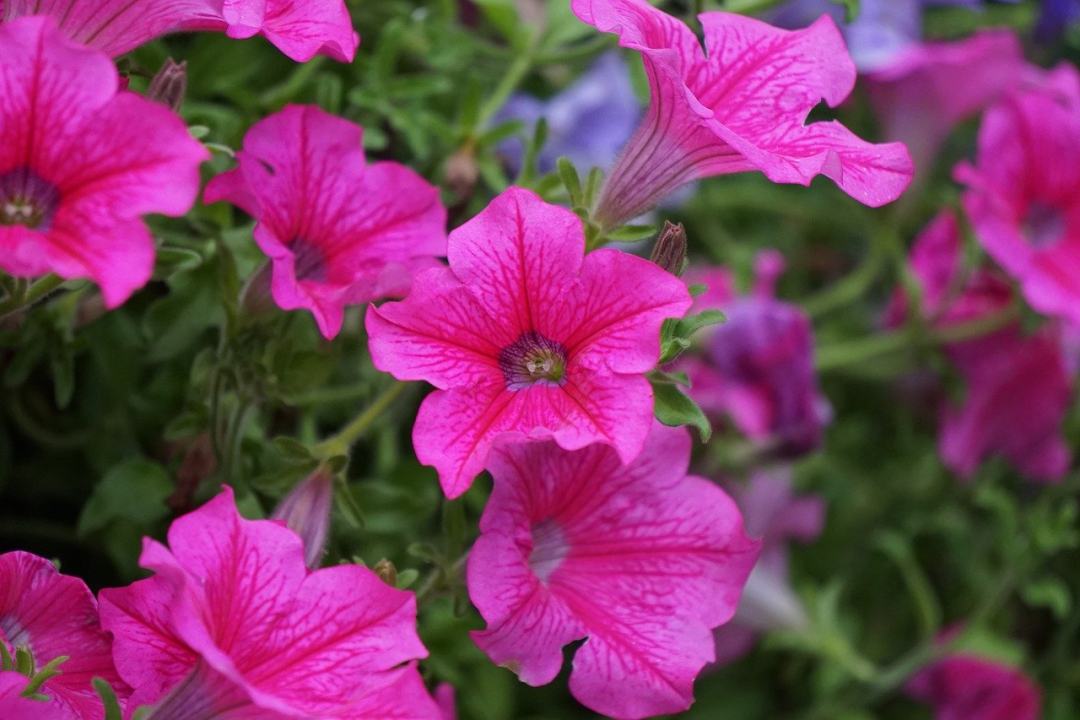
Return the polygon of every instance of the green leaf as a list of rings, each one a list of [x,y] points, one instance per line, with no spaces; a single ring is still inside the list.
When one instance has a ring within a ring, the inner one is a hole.
[[[655,225],[625,225],[606,234],[607,241],[616,242],[634,242],[650,238],[656,235],[657,229]]]
[[[92,685],[102,701],[105,712],[104,720],[123,720],[121,708],[116,695],[112,687],[105,679],[95,676],[92,680]]]
[[[578,173],[571,160],[566,157],[560,157],[557,161],[557,167],[559,175],[567,191],[570,201],[572,207],[581,207],[583,204],[583,191],[580,179]]]
[[[655,414],[657,419],[665,425],[673,427],[688,425],[696,428],[703,444],[710,439],[712,430],[711,425],[701,408],[682,392],[676,385],[665,382],[652,382],[655,400]]]
[[[135,458],[113,467],[95,487],[79,518],[77,530],[79,536],[83,537],[106,527],[115,521],[122,520],[141,528],[148,528],[167,517],[169,511],[165,502],[175,488],[163,466],[143,458]]]
[[[1069,587],[1061,578],[1054,576],[1047,576],[1031,581],[1022,587],[1021,594],[1026,604],[1033,607],[1043,607],[1051,611],[1058,621],[1063,621],[1068,617],[1072,606],[1072,597]]]

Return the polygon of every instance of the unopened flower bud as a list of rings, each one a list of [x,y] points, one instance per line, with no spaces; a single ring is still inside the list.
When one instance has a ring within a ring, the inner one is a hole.
[[[147,93],[148,98],[170,107],[174,111],[179,112],[185,96],[187,87],[187,80],[186,61],[177,63],[169,57],[151,81]]]
[[[305,553],[305,562],[309,568],[314,569],[318,567],[323,556],[330,526],[333,495],[333,476],[327,468],[320,467],[295,487],[279,504],[270,517],[281,520],[302,539]]]
[[[688,245],[686,232],[684,226],[680,223],[676,224],[666,221],[655,243],[650,259],[654,263],[665,270],[677,276],[681,275],[686,263]]]
[[[383,558],[374,565],[373,570],[385,583],[391,586],[396,586],[397,578],[397,571],[393,562],[385,558]]]
[[[277,313],[277,307],[272,294],[272,282],[273,270],[271,262],[266,262],[249,277],[242,290],[239,303],[243,314],[252,318],[261,318]]]
[[[458,198],[467,198],[472,192],[479,177],[479,167],[475,157],[475,151],[470,145],[461,148],[447,159],[445,169],[446,182]]]

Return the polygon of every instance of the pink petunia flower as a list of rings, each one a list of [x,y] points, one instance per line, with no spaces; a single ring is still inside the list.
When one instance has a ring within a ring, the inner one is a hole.
[[[435,258],[446,254],[445,212],[436,189],[409,168],[393,162],[366,163],[361,143],[362,127],[326,113],[315,106],[292,106],[256,124],[247,134],[237,168],[210,181],[205,194],[206,202],[230,201],[258,220],[254,238],[273,263],[272,293],[277,304],[286,311],[304,307],[312,312],[324,336],[332,339],[341,329],[345,306],[408,293],[414,272],[437,265]]]
[[[933,706],[936,720],[1038,720],[1041,716],[1041,694],[1039,688],[1018,669],[973,655],[955,654],[918,672],[907,684],[906,691],[911,696]]]
[[[91,683],[95,676],[108,681],[121,696],[125,691],[113,665],[110,640],[99,623],[97,602],[83,581],[74,577],[60,574],[49,560],[24,552],[16,551],[0,555],[0,640],[13,655],[14,648],[25,647],[32,652],[37,670],[59,656],[69,657],[59,668],[61,674],[46,681],[41,691],[52,700],[48,703],[34,703],[41,713],[50,712],[59,718],[71,717],[81,720],[101,720],[104,716],[104,708]],[[15,680],[5,675],[5,682],[9,688]],[[27,678],[21,676],[25,688]]]
[[[965,478],[972,476],[986,457],[1000,454],[1025,475],[1037,480],[1050,481],[1058,479],[1069,469],[1070,453],[1060,428],[1071,401],[1073,382],[1067,363],[1065,327],[1052,323],[1026,335],[1017,321],[995,332],[972,339],[947,343],[944,350],[965,381],[966,391],[962,404],[943,404],[939,448],[946,465]],[[939,215],[917,239],[911,254],[911,266],[922,290],[922,310],[934,328],[947,329],[986,318],[1005,311],[1012,302],[1012,289],[1003,277],[984,267],[965,275],[959,225],[955,215],[947,211]],[[907,312],[905,299],[898,296],[890,310],[890,324],[897,324]]]
[[[165,34],[183,31],[218,31],[239,39],[262,35],[290,58],[304,63],[320,53],[340,61],[351,62],[359,44],[359,36],[355,33],[344,0],[153,0],[0,0],[0,23],[30,15],[49,15],[57,20],[62,31],[71,39],[114,56],[122,55]]]
[[[982,246],[1020,284],[1026,299],[1039,312],[1080,322],[1080,273],[1073,271],[1080,263],[1080,73],[1072,65],[1064,64],[1044,75],[1037,84],[1028,84],[1005,97],[985,114],[979,135],[976,166],[962,165],[956,171],[957,178],[968,185],[963,202]]]
[[[732,487],[732,494],[744,517],[747,532],[753,537],[761,538],[763,543],[760,557],[747,582],[733,620],[716,631],[717,664],[732,663],[751,650],[760,633],[780,629],[801,630],[809,623],[803,604],[790,586],[788,548],[790,542],[809,543],[820,535],[824,525],[826,509],[824,501],[819,497],[811,495],[796,495],[793,489],[790,468],[786,466],[775,470],[760,470],[754,473],[746,485]]]
[[[728,416],[739,431],[783,456],[797,456],[811,451],[820,445],[824,429],[831,420],[831,407],[819,388],[815,370],[813,330],[808,317],[798,307],[775,299],[775,283],[783,268],[783,257],[774,250],[759,254],[754,289],[746,296],[736,296],[729,272],[722,268],[691,269],[684,278],[688,285],[705,284],[711,289],[696,299],[694,310],[719,309],[726,313],[726,322],[712,330],[704,338],[704,354],[683,356],[673,368],[687,373],[692,383],[689,394],[710,416]]]
[[[620,37],[620,45],[641,52],[652,93],[649,111],[607,178],[594,218],[605,227],[615,227],[656,205],[665,196],[694,179],[758,169],[774,182],[808,185],[818,173],[833,179],[847,194],[868,205],[878,206],[895,200],[912,180],[912,162],[901,144],[873,145],[862,140],[837,121],[805,124],[808,114],[822,99],[834,107],[851,93],[857,73],[835,24],[826,16],[804,30],[786,31],[738,14],[710,11],[699,16],[704,30],[705,52],[688,26],[641,0],[573,0],[572,9],[581,20]]]
[[[401,380],[425,380],[437,387],[422,403],[413,431],[414,446],[420,462],[437,468],[443,489],[450,498],[462,494],[484,467],[490,449],[503,442],[550,438],[569,451],[597,442],[612,445],[625,463],[639,454],[652,423],[653,395],[645,373],[654,368],[659,358],[660,326],[665,318],[682,316],[692,303],[686,287],[675,277],[647,261],[613,249],[600,249],[585,256],[582,221],[567,209],[545,203],[529,191],[513,187],[496,198],[482,213],[450,234],[448,267],[421,273],[406,301],[369,307],[366,320],[374,365]]]
[[[561,669],[565,644],[588,638],[575,654],[569,684],[575,698],[598,713],[617,718],[636,718],[682,711],[692,705],[694,677],[715,657],[711,630],[731,619],[760,545],[746,536],[737,506],[716,484],[687,474],[692,444],[688,431],[654,424],[640,457],[626,466],[611,448],[598,444],[572,453],[549,441],[506,446],[493,452],[488,463],[496,484],[480,523],[481,534],[469,555],[467,574],[469,596],[489,626],[472,637],[495,663],[512,668],[524,683],[535,686],[551,682]]]
[[[410,662],[427,655],[415,631],[416,597],[385,585],[372,571],[353,564],[308,571],[300,538],[277,521],[248,521],[239,516],[229,488],[201,508],[175,521],[168,532],[169,549],[147,538],[140,563],[156,575],[122,588],[101,591],[101,622],[114,636],[114,658],[121,677],[135,690],[128,708],[154,704],[153,718],[216,719],[330,718],[345,720],[403,717],[437,720],[439,713]],[[409,714],[391,715],[386,709],[392,704],[410,709]]]
[[[953,42],[928,42],[910,46],[886,66],[867,75],[865,80],[871,101],[884,126],[887,139],[903,142],[912,154],[917,172],[923,174],[931,170],[938,148],[956,124],[977,114],[1017,84],[1028,71],[1019,41],[1013,32],[1004,30],[984,30],[968,38]]]
[[[117,92],[118,75],[111,61],[103,54],[74,45],[59,33],[51,19],[38,17],[0,24],[0,269],[22,278],[52,272],[65,278],[90,277],[100,285],[107,305],[115,308],[150,279],[154,261],[154,243],[141,216],[152,212],[179,217],[190,209],[199,190],[199,166],[209,155],[170,110],[129,92]]]

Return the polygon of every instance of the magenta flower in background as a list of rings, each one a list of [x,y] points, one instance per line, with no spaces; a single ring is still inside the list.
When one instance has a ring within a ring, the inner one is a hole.
[[[277,521],[248,521],[239,516],[229,488],[201,508],[175,521],[168,532],[169,548],[147,538],[140,563],[156,575],[123,588],[101,591],[101,624],[114,635],[114,658],[121,677],[135,690],[128,706],[156,705],[152,718],[217,719],[339,718],[350,720],[385,718],[390,705],[416,709],[400,717],[438,719],[437,709],[420,682],[413,661],[427,654],[415,631],[416,604],[414,594],[393,589],[364,567],[346,564],[309,572],[300,538]]]
[[[917,172],[923,174],[931,170],[939,147],[954,126],[978,113],[1020,82],[1023,76],[1029,72],[1019,41],[1013,32],[1004,30],[985,30],[965,39],[953,42],[932,42],[910,45],[887,64],[864,77],[872,104],[884,127],[885,136],[889,139],[903,142],[912,154]]]
[[[481,535],[469,555],[467,578],[470,597],[489,626],[472,637],[495,663],[512,668],[525,683],[535,686],[551,682],[560,671],[565,644],[588,638],[575,654],[569,684],[574,697],[594,711],[617,718],[636,718],[682,711],[693,702],[693,681],[704,665],[715,658],[711,629],[730,620],[757,555],[758,544],[746,536],[737,506],[716,484],[687,474],[692,440],[685,428],[672,429],[654,423],[641,456],[626,466],[611,448],[599,444],[571,453],[550,442],[517,444],[492,451],[489,464],[495,487],[480,523]]]
[[[837,121],[804,124],[811,109],[823,99],[834,107],[850,94],[857,74],[835,25],[827,16],[805,30],[785,31],[741,15],[719,12],[701,14],[707,55],[688,26],[641,0],[573,0],[572,7],[579,18],[602,31],[618,33],[621,45],[641,52],[653,96],[647,114],[609,175],[594,216],[605,227],[614,227],[644,212],[678,188],[695,179],[757,169],[776,182],[808,185],[817,174],[825,174],[858,201],[875,207],[896,200],[913,177],[910,157],[900,144],[874,145],[861,140]]]
[[[692,384],[688,394],[712,417],[729,417],[738,430],[750,438],[766,445],[781,456],[797,456],[811,451],[820,445],[824,429],[831,419],[831,408],[819,388],[814,365],[813,327],[805,314],[795,306],[775,299],[775,282],[783,267],[783,257],[771,250],[758,256],[755,286],[750,294],[742,297],[735,295],[729,274],[722,268],[691,269],[684,278],[688,285],[703,284],[710,286],[710,291],[697,298],[694,310],[719,309],[726,313],[726,322],[712,330],[704,339],[704,353],[700,356],[685,356],[676,363],[675,369],[687,372]]]
[[[209,155],[170,110],[129,92],[117,92],[118,74],[106,55],[74,45],[59,33],[51,19],[38,17],[0,24],[0,269],[21,278],[53,273],[65,278],[89,277],[99,284],[108,307],[116,307],[150,279],[154,261],[154,243],[141,216],[152,212],[179,217],[190,209],[199,190],[199,166]]]
[[[320,53],[340,61],[351,62],[360,43],[343,0],[153,0],[0,0],[0,23],[30,15],[48,15],[56,19],[62,31],[71,39],[114,56],[126,53],[165,34],[183,31],[223,31],[231,38],[247,38],[261,34],[294,61],[305,62]]]
[[[438,265],[435,257],[446,255],[446,214],[437,189],[407,167],[391,162],[366,163],[361,141],[363,128],[312,106],[291,106],[257,123],[247,134],[237,168],[212,180],[205,191],[206,202],[229,201],[257,219],[254,239],[273,264],[272,294],[277,304],[285,310],[310,309],[324,337],[333,338],[340,332],[345,306],[407,294],[415,272]]]
[[[110,639],[99,623],[97,602],[83,581],[77,578],[60,574],[48,560],[25,552],[16,551],[0,555],[0,643],[4,643],[13,656],[15,648],[25,647],[32,651],[37,670],[61,655],[70,658],[60,666],[61,674],[46,681],[40,692],[51,698],[49,703],[34,702],[38,717],[48,717],[47,712],[58,718],[76,718],[80,720],[101,720],[104,716],[104,708],[91,683],[94,676],[107,680],[122,697],[125,693],[113,664]],[[14,680],[5,673],[4,684],[10,690]],[[28,679],[21,676],[23,689]]]
[[[937,720],[1038,720],[1041,716],[1041,694],[1039,688],[1021,672],[1013,667],[971,655],[956,654],[923,669],[908,682],[906,689],[909,695],[932,706]]]
[[[645,374],[658,363],[660,326],[665,318],[682,316],[692,303],[686,288],[677,278],[643,259],[610,248],[585,254],[582,222],[571,211],[546,203],[530,191],[513,187],[493,200],[487,209],[449,235],[449,267],[421,273],[406,301],[368,307],[366,322],[374,365],[401,380],[426,380],[438,388],[423,401],[412,434],[418,459],[438,470],[443,489],[451,499],[464,492],[484,466],[490,449],[503,442],[551,438],[564,449],[575,450],[595,442],[611,445],[625,463],[639,454],[653,419],[653,395]]]
[[[1064,64],[1003,98],[985,114],[979,134],[976,165],[959,165],[955,176],[968,186],[963,203],[982,246],[1020,284],[1025,298],[1038,312],[1080,322],[1080,273],[1072,271],[1080,265],[1080,73],[1070,64]]]
[[[1067,329],[1053,322],[1027,335],[1017,321],[992,334],[947,344],[944,350],[965,381],[966,392],[961,404],[943,404],[939,448],[946,465],[965,479],[973,475],[985,458],[999,454],[1029,478],[1045,481],[1059,480],[1069,468],[1070,454],[1061,427],[1072,396],[1073,374],[1068,368],[1065,342]],[[922,307],[933,327],[943,330],[1004,312],[1013,301],[1011,288],[1005,279],[988,269],[979,269],[964,279],[960,228],[956,216],[946,210],[917,239],[911,254],[911,265],[923,291]],[[904,298],[897,296],[890,311],[890,324],[897,325],[906,313]]]
[[[796,495],[793,489],[790,468],[781,467],[770,470],[758,470],[745,485],[730,485],[732,494],[743,515],[748,535],[763,540],[761,555],[746,584],[733,620],[716,631],[717,663],[723,664],[735,661],[751,650],[760,633],[776,630],[802,630],[809,622],[802,602],[790,586],[788,548],[791,542],[809,543],[820,535],[824,526],[826,510],[824,500],[814,495]]]

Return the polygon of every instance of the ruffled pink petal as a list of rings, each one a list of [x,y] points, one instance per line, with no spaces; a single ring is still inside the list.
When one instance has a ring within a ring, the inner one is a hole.
[[[982,110],[1019,82],[1027,70],[1020,44],[1014,32],[1002,30],[983,30],[968,38],[954,42],[931,42],[911,46],[884,68],[870,73],[866,78],[866,86],[875,109],[882,121],[886,137],[904,143],[914,155],[916,168],[922,173],[930,170],[937,148],[955,125]]]
[[[594,711],[623,719],[682,711],[692,702],[692,683],[699,670],[714,657],[711,629],[729,620],[757,554],[758,544],[746,537],[736,505],[713,483],[684,475],[689,462],[689,433],[656,425],[638,459],[625,467],[611,450],[599,444],[570,453],[549,442],[507,446],[494,452],[490,465],[496,487],[481,522],[482,533],[468,567],[470,595],[490,627],[475,639],[496,661],[516,668],[527,683],[545,683],[559,671],[561,646],[584,635],[589,637],[575,655],[569,687],[576,697]]]
[[[204,195],[208,202],[231,201],[259,220],[253,237],[273,263],[272,291],[276,303],[285,310],[309,308],[326,338],[333,338],[340,331],[345,306],[408,292],[412,271],[429,267],[446,252],[445,212],[436,189],[406,167],[393,163],[366,164],[361,142],[362,128],[312,106],[290,106],[255,125],[246,136],[243,151],[238,155],[239,168],[210,182]]]
[[[556,328],[563,329],[557,312],[563,310],[583,262],[585,243],[581,220],[569,210],[543,202],[535,193],[519,188],[511,188],[495,198],[486,209],[452,233],[448,256],[453,273],[474,295],[489,316],[510,323],[511,342],[528,330],[535,330],[550,338],[560,338]]]
[[[685,285],[674,276],[648,261],[614,249],[601,249],[586,256],[578,284],[563,301],[563,307],[548,314],[547,322],[539,324],[538,329],[547,336],[557,338],[567,347],[575,364],[602,368],[613,373],[644,373],[654,368],[660,353],[660,330],[665,319],[683,316],[693,303]]]
[[[895,200],[912,180],[912,162],[905,148],[898,143],[875,145],[861,140],[837,122],[804,124],[811,109],[823,100],[833,107],[846,98],[855,83],[855,69],[835,24],[826,16],[804,30],[786,31],[738,14],[714,12],[701,14],[707,57],[687,27],[641,0],[576,0],[571,4],[578,17],[602,31],[618,33],[621,45],[642,52],[652,93],[649,112],[608,179],[596,215],[605,226],[615,226],[643,212],[678,187],[696,178],[757,169],[775,182],[809,184],[816,175],[825,174],[851,196],[868,205],[879,206]]]
[[[202,30],[225,32],[232,38],[247,38],[260,33],[293,60],[304,63],[317,54],[324,54],[341,61],[352,62],[360,39],[353,29],[343,0],[183,0],[7,0],[0,7],[0,21],[9,21],[25,15],[48,15],[60,22],[60,29],[71,39],[113,56],[122,55],[165,34],[181,31]]]
[[[98,720],[105,714],[102,705],[91,684],[93,677],[102,677],[114,685],[122,697],[126,689],[119,685],[111,654],[111,644],[98,619],[98,607],[93,595],[80,579],[60,574],[49,561],[29,553],[16,551],[0,555],[0,630],[10,647],[30,647],[39,668],[59,656],[69,657],[62,665],[62,674],[47,681],[43,692],[55,698],[54,703],[82,720]]]
[[[287,716],[334,713],[396,678],[392,673],[399,664],[427,655],[415,632],[415,596],[389,587],[368,569],[348,564],[310,572],[305,569],[301,539],[276,521],[247,521],[238,516],[231,492],[227,490],[200,509],[175,521],[169,532],[170,549],[148,541],[140,562],[158,574],[128,589],[104,594],[104,598],[124,612],[128,620],[115,611],[109,616],[118,639],[118,661],[124,649],[148,640],[163,650],[180,645],[180,653],[162,668],[148,663],[135,670],[124,664],[131,681],[165,688],[176,684],[179,670],[193,671],[192,652],[214,672],[207,677],[226,679],[252,707]],[[130,637],[119,639],[133,627]]]
[[[437,702],[427,691],[416,665],[412,663],[398,671],[396,680],[382,687],[365,694],[364,698],[345,711],[336,715],[335,720],[448,720]]]
[[[539,386],[515,393],[500,384],[433,392],[422,403],[413,432],[414,447],[420,462],[437,468],[445,494],[452,499],[467,490],[475,476],[484,469],[490,450],[498,444],[551,438],[564,449],[575,450],[599,441],[611,445],[627,463],[640,452],[652,421],[652,389],[643,376],[614,374],[594,374],[571,365],[565,384],[559,387]]]

